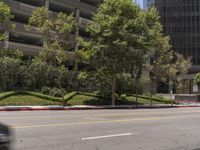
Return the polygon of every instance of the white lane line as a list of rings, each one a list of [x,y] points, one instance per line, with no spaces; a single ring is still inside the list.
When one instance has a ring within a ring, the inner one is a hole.
[[[91,140],[96,139],[107,138],[116,137],[129,136],[133,134],[131,133],[125,133],[123,134],[108,135],[102,136],[91,137],[81,138],[81,140]]]

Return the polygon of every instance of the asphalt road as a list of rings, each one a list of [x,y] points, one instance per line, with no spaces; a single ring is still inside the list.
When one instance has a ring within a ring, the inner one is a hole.
[[[14,150],[198,150],[200,147],[200,108],[179,108],[177,109],[157,109],[149,110],[151,109],[129,110],[95,110],[73,111],[45,111],[23,112],[0,112],[0,121],[11,126],[13,130],[13,134],[15,135],[14,141],[12,146]]]

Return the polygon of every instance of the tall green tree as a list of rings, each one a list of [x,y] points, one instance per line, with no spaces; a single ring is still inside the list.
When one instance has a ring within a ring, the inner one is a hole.
[[[28,30],[32,30],[34,29],[42,34],[43,38],[44,46],[44,48],[40,53],[38,57],[36,57],[34,61],[39,61],[44,62],[50,65],[51,65],[57,69],[57,78],[58,86],[62,91],[63,85],[62,87],[65,76],[68,71],[67,65],[67,61],[69,58],[67,51],[71,48],[70,45],[70,36],[71,32],[76,28],[75,18],[74,20],[73,14],[69,15],[65,14],[61,12],[59,13],[55,16],[54,17],[50,16],[48,9],[45,7],[40,7],[33,11],[33,12],[30,18],[29,19],[29,23],[27,27]],[[62,93],[63,106],[64,104],[65,106],[64,98],[64,94],[66,93]]]
[[[149,42],[148,44],[149,54],[149,61],[146,66],[150,73],[150,97],[157,92],[157,83],[160,82],[166,82],[168,78],[168,70],[171,64],[173,57],[173,53],[171,49],[170,41],[169,37],[164,35],[162,23],[161,25],[160,21],[160,17],[158,12],[156,8],[152,7],[147,10],[146,13],[145,17],[145,21],[148,27],[148,34],[147,38]],[[151,103],[151,97],[150,99],[150,105]]]
[[[150,72],[150,76],[151,80],[150,84],[151,90],[150,89],[151,95],[156,94],[157,90],[157,83],[161,82],[165,82],[166,83],[168,79],[168,71],[170,67],[174,57],[173,56],[173,51],[171,50],[171,46],[169,43],[169,37],[165,36],[159,36],[161,37],[157,37],[157,41],[155,46],[154,44],[154,50],[152,53],[150,63],[148,67],[148,68]]]
[[[147,66],[148,70],[149,68],[151,81],[150,84],[150,89],[151,95],[156,93],[157,87],[157,83],[160,82],[164,82],[172,86],[172,84],[176,87],[178,87],[178,84],[181,84],[181,80],[183,79],[183,75],[185,75],[188,71],[188,70],[191,66],[191,64],[190,59],[186,59],[180,54],[176,53],[172,50],[172,46],[170,44],[170,39],[169,37],[164,35],[163,28],[160,22],[160,17],[157,10],[154,8],[150,8],[146,13],[146,22],[149,27],[148,36],[150,42],[148,48],[150,48],[150,61]],[[150,105],[151,103],[151,98],[150,100]]]
[[[184,78],[184,77],[188,72],[192,65],[191,63],[191,59],[189,58],[184,58],[183,55],[179,54],[180,53],[175,53],[174,55],[174,59],[168,70],[169,82],[170,92],[172,91],[173,93],[173,87],[177,90],[179,89],[183,82]]]
[[[47,49],[42,51],[41,52],[38,57],[35,57],[34,61],[37,62],[43,62],[47,64],[52,66],[56,71],[55,76],[58,86],[61,92],[61,96],[63,105],[64,107],[66,104],[64,98],[65,92],[64,94],[63,85],[65,80],[67,76],[65,75],[68,73],[67,62],[68,59],[66,51],[63,48],[57,41],[56,42],[49,44]]]
[[[91,37],[91,47],[89,54],[91,54],[93,62],[93,66],[96,70],[96,73],[104,76],[110,85],[112,94],[111,99],[112,97],[112,106],[116,105],[115,104],[116,82],[117,77],[121,74],[126,71],[128,61],[127,60],[129,54],[130,47],[135,46],[131,43],[139,37],[134,35],[141,34],[139,28],[140,28],[139,23],[141,23],[140,19],[142,19],[140,14],[141,10],[139,7],[132,3],[132,0],[106,0],[99,8],[97,14],[94,15],[93,20],[90,24],[88,28],[88,32],[90,33]]]
[[[130,73],[134,83],[133,83],[135,86],[136,102],[136,106],[137,106],[138,96],[138,91],[139,81],[142,75],[142,72],[146,63],[147,63],[149,51],[148,47],[149,43],[148,36],[148,27],[145,21],[145,13],[142,11],[138,11],[137,18],[133,20],[130,20],[129,24],[130,24],[129,28],[129,32],[127,37],[129,48],[129,49],[126,60],[127,60],[127,64],[128,68],[129,68],[128,73]]]

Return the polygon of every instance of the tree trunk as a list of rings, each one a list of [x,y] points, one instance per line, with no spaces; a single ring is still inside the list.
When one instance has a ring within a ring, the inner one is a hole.
[[[115,105],[115,94],[116,84],[116,80],[115,76],[113,76],[112,81],[112,107],[116,106]]]
[[[172,98],[173,92],[173,84],[169,83],[169,93],[171,94],[171,98]],[[173,100],[171,100],[171,106],[173,106]]]
[[[67,106],[66,105],[65,98],[64,100],[64,95],[62,95],[62,99],[63,107]]]
[[[136,107],[138,107],[138,79],[136,77],[135,81],[136,87],[135,85],[136,89]]]
[[[63,74],[62,72],[59,77],[59,82],[58,80],[59,84],[59,87],[61,91],[61,96],[63,108],[64,106],[65,108],[66,104],[64,97],[64,94],[62,92],[62,83],[61,82]]]
[[[151,83],[149,84],[151,84],[150,89],[150,106],[152,106],[152,99],[153,95],[157,93],[157,80],[155,79],[151,79]]]
[[[78,90],[78,63],[76,59],[76,55],[75,57],[74,64],[74,69],[73,67],[74,73],[74,87],[77,92]]]

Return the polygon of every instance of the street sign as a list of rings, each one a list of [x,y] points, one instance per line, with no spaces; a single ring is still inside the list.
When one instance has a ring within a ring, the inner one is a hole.
[[[198,92],[198,85],[194,85],[193,88],[193,92]]]

